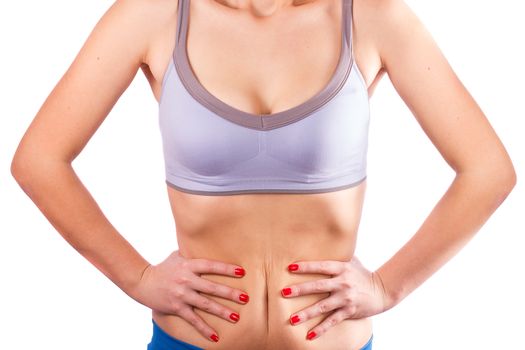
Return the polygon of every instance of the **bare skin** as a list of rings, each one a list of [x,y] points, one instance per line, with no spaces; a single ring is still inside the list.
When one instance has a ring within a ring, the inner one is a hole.
[[[244,291],[251,299],[245,304],[212,295],[204,296],[241,315],[236,323],[196,307],[194,311],[221,339],[213,343],[182,317],[153,309],[153,318],[168,334],[206,349],[359,349],[372,334],[370,316],[394,307],[460,250],[508,195],[516,182],[514,169],[506,151],[481,110],[457,78],[426,30],[409,8],[400,0],[354,0],[354,27],[353,47],[356,62],[364,76],[370,98],[381,76],[386,72],[397,91],[457,176],[451,186],[410,241],[373,274],[355,262],[354,251],[367,181],[343,191],[309,195],[263,194],[206,197],[181,192],[166,187],[175,221],[180,255],[185,258],[205,258],[242,266],[247,273],[243,278],[203,273],[201,277],[228,287],[236,295]],[[160,269],[149,264],[110,224],[71,168],[71,164],[141,67],[158,102],[163,78],[174,46],[177,1],[122,0],[116,2],[102,19],[71,66],[41,108],[17,149],[11,171],[19,183],[66,240],[130,296],[151,307],[155,298],[145,286]],[[213,95],[230,105],[247,112],[270,114],[295,106],[317,92],[328,82],[339,53],[340,31],[340,1],[320,0],[293,4],[282,0],[277,6],[245,6],[233,9],[230,1],[192,1],[188,48],[189,58],[199,80]],[[330,298],[342,306],[326,313],[307,312],[311,306]],[[302,282],[313,282],[330,278],[324,291],[298,293]],[[303,273],[320,271],[321,261],[331,261],[329,273]],[[366,300],[351,295],[354,289],[373,296]],[[299,314],[304,321],[294,325],[289,324],[290,316]],[[378,284],[368,283],[368,276],[382,286],[381,294],[373,291]],[[313,329],[318,334],[311,342],[304,337]],[[283,297],[281,289],[290,286],[293,295]],[[286,266],[297,262],[299,270],[291,273]]]
[[[320,274],[292,274],[287,269],[288,264],[303,259],[330,259],[348,261],[353,256],[366,185],[366,181],[358,186],[339,192],[303,195],[273,194],[257,194],[220,197],[208,197],[189,194],[167,187],[172,210],[177,226],[176,230],[181,254],[186,257],[201,257],[238,264],[246,270],[246,276],[241,279],[218,275],[202,275],[207,279],[240,289],[249,295],[250,301],[242,306],[233,301],[214,296],[206,295],[239,314],[241,319],[234,324],[200,309],[195,309],[196,313],[220,335],[219,344],[211,344],[190,324],[180,317],[153,311],[153,319],[170,335],[201,347],[223,349],[321,349],[357,349],[367,342],[372,332],[371,320],[367,318],[346,321],[335,327],[319,342],[306,342],[305,337],[309,330],[326,318],[326,314],[317,316],[294,326],[290,325],[290,317],[299,311],[327,297],[330,293],[320,293],[294,298],[282,298],[281,289],[298,282],[311,281],[327,277]],[[282,9],[271,17],[254,19],[249,10],[236,12],[215,3],[192,1],[191,6],[191,22],[188,40],[188,52],[192,66],[198,78],[207,89],[221,100],[244,111],[268,114],[287,109],[303,101],[320,89],[328,80],[337,62],[340,43],[340,2],[314,1],[301,7]],[[161,84],[175,41],[162,39],[151,52],[151,60],[149,80],[158,102],[161,92]],[[162,38],[175,38],[176,16]],[[308,39],[310,45],[298,44],[297,37]],[[280,60],[271,59],[271,52],[280,52]],[[366,71],[379,70],[377,57],[374,65]],[[325,8],[329,12],[320,19],[315,19]],[[268,59],[250,52],[268,53]],[[291,23],[298,12],[305,16]],[[243,36],[234,35],[243,27]],[[229,81],[227,92],[224,87],[223,81]],[[224,62],[218,70],[216,62]],[[205,31],[208,35],[194,35]],[[283,20],[288,21],[288,26],[283,26]],[[274,35],[266,35],[271,30]]]

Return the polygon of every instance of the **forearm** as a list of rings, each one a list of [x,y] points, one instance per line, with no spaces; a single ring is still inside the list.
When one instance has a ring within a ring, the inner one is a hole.
[[[70,164],[63,162],[49,162],[44,166],[45,161],[40,160],[38,165],[25,169],[23,173],[14,176],[18,183],[54,227],[73,248],[89,261],[120,288],[129,295],[132,289],[139,280],[148,263],[112,225],[105,216],[93,198],[77,176]]]
[[[493,181],[487,176],[464,173],[457,175],[451,185],[412,238],[390,259],[376,271],[384,285],[387,299],[386,304],[391,307],[398,303],[426,280],[456,254],[475,234],[504,200],[514,185],[507,181]]]

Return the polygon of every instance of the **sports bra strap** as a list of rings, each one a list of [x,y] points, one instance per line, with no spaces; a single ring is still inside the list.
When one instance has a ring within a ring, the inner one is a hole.
[[[247,127],[259,130],[268,130],[296,122],[306,117],[331,100],[343,86],[349,75],[353,64],[352,43],[352,0],[339,0],[342,12],[339,25],[342,32],[340,42],[340,51],[338,63],[329,81],[319,92],[305,101],[286,110],[268,114],[256,114],[245,112],[227,104],[209,92],[200,82],[193,71],[186,49],[190,12],[191,0],[179,0],[178,7],[178,21],[176,37],[177,42],[173,53],[173,61],[182,82],[189,93],[202,105],[224,118],[234,123]]]

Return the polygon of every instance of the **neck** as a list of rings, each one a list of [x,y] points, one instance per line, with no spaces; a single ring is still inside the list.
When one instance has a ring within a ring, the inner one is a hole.
[[[226,6],[237,9],[243,9],[248,10],[254,13],[254,15],[261,17],[270,16],[274,14],[278,9],[291,5],[297,5],[306,2],[305,0],[240,0],[214,0]]]

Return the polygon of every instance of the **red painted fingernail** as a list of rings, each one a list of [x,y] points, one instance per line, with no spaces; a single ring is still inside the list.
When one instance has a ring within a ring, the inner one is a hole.
[[[219,341],[219,337],[215,334],[213,334],[209,337],[214,341],[217,342]]]
[[[242,268],[235,268],[235,275],[244,276],[245,274],[245,270]]]
[[[309,340],[313,339],[316,335],[317,334],[313,331],[310,331],[307,335],[307,339]]]
[[[240,316],[238,315],[240,314],[233,312],[235,313],[231,313],[229,317],[234,321],[238,321]]]
[[[291,288],[283,288],[281,292],[282,295],[285,296],[290,295],[292,292]]]
[[[298,270],[298,264],[291,264],[288,266],[288,270],[290,271],[294,271]]]
[[[291,316],[290,323],[293,325],[298,322],[300,321],[300,317],[298,315],[294,315],[292,318]]]
[[[248,295],[243,293],[244,294],[240,294],[239,299],[240,300],[244,302],[248,302],[249,301],[249,297]]]

